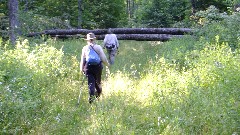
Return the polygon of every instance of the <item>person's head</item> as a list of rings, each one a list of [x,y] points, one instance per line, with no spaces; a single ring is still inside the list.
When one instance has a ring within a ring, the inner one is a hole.
[[[107,31],[107,34],[113,34],[112,30],[111,29],[110,27]]]
[[[91,43],[95,41],[96,38],[94,33],[89,33],[86,35],[86,39],[84,39],[88,42],[92,42]]]

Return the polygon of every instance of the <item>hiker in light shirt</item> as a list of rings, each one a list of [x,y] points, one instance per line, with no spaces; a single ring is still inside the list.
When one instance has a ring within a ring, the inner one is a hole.
[[[108,70],[108,68],[109,64],[105,54],[101,46],[96,44],[95,41],[96,37],[95,37],[94,33],[89,33],[88,32],[87,37],[85,40],[87,41],[87,45],[84,46],[82,50],[80,65],[80,71],[82,71],[86,76],[88,80],[89,96],[89,103],[92,103],[94,99],[99,97],[101,94],[102,93],[101,78],[103,66],[103,64],[105,65]],[[100,58],[101,61],[97,64],[95,65],[91,65],[86,62],[86,59],[88,54],[89,48],[92,48],[97,53]],[[95,91],[96,89],[96,93]]]
[[[115,58],[116,55],[119,47],[119,43],[117,38],[115,34],[112,34],[114,33],[110,30],[112,29],[108,29],[107,35],[106,33],[103,43],[104,41],[104,48],[108,49],[107,50],[109,63],[112,64],[110,65],[114,64]]]

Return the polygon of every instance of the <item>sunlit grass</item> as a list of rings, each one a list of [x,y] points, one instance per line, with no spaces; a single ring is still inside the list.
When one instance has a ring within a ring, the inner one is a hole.
[[[135,80],[130,80],[132,79],[127,76],[123,74],[125,73],[118,72],[114,74],[113,74],[107,78],[107,80],[105,81],[103,85],[104,89],[103,93],[105,97],[106,96],[111,96],[111,94],[112,94],[131,93],[131,89],[130,89],[133,84],[133,81]]]
[[[120,53],[116,57],[116,63],[110,67],[111,75],[107,76],[104,68],[102,77],[103,94],[99,100],[95,100],[91,106],[88,102],[88,88],[86,82],[82,84],[84,76],[79,71],[79,60],[81,52],[81,48],[85,45],[85,41],[80,40],[60,41],[49,41],[45,44],[22,52],[21,47],[13,53],[12,52],[1,54],[0,62],[8,68],[0,66],[0,87],[5,90],[0,97],[1,101],[1,110],[4,129],[1,133],[7,133],[16,134],[20,133],[33,134],[143,134],[230,134],[239,132],[239,90],[238,92],[240,77],[238,70],[240,68],[239,53],[232,53],[226,45],[222,44],[207,44],[203,50],[197,50],[189,46],[192,42],[182,40],[163,43],[131,41],[121,41]],[[81,89],[80,105],[76,103]],[[181,49],[176,50],[176,46],[184,45]],[[18,61],[13,63],[8,61]],[[15,119],[18,121],[14,123]]]

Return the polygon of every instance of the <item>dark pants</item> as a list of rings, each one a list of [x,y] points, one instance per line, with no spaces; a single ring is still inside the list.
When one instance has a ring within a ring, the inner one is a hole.
[[[97,99],[98,98],[102,92],[101,79],[102,71],[103,67],[101,62],[100,64],[96,65],[88,65],[86,68],[86,73],[88,80],[89,95],[90,95],[89,99],[89,103],[92,103],[93,99],[94,101],[95,95]],[[95,90],[96,88],[96,92],[95,94]]]

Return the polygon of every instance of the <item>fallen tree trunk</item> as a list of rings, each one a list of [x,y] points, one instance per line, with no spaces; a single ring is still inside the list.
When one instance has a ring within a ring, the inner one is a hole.
[[[120,40],[129,40],[146,41],[166,41],[170,39],[175,37],[178,38],[183,37],[183,35],[177,35],[161,34],[116,34],[119,41]],[[84,36],[68,35],[55,35],[52,37],[56,37],[61,39],[72,38],[84,38]],[[97,40],[103,40],[105,36],[106,35],[96,35]]]
[[[192,32],[192,29],[186,28],[115,28],[111,30],[113,31],[112,32],[116,34],[166,34],[177,35],[181,35],[186,34]]]
[[[166,41],[174,37],[181,37],[184,35],[177,35],[161,34],[116,34],[118,39],[121,40],[130,40],[145,41]],[[104,39],[104,35],[98,35],[96,36],[98,40],[102,40]]]
[[[112,32],[116,34],[165,34],[178,35],[182,35],[191,33],[194,30],[187,28],[111,28]],[[91,32],[97,35],[107,34],[107,29],[97,29],[93,30],[81,29],[68,29],[70,30],[62,29],[56,29],[54,30],[46,30],[43,32],[30,33],[28,36],[30,37],[40,35],[38,34],[51,35],[74,35],[79,34],[86,35],[86,34]]]

